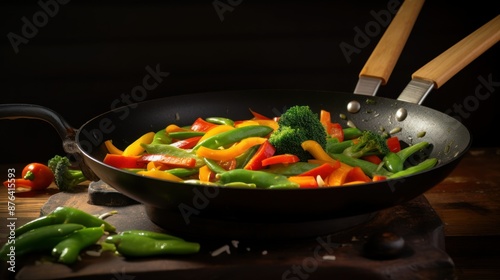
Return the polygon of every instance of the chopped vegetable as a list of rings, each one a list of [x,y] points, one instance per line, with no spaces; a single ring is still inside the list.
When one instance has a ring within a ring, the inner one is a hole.
[[[77,169],[71,169],[71,164],[68,157],[56,155],[48,161],[48,166],[54,175],[54,181],[56,186],[62,191],[69,191],[76,186],[81,183],[87,180],[87,179],[81,170]]]
[[[346,155],[353,158],[358,158],[362,157],[366,155],[373,155],[371,154],[383,155],[388,154],[389,150],[386,143],[386,139],[381,135],[371,131],[363,131],[362,135],[359,137],[359,141],[351,146],[346,148],[343,152]]]
[[[244,167],[244,169],[251,170],[257,170],[262,169],[264,165],[264,161],[268,159],[269,157],[273,156],[276,150],[274,146],[268,141],[266,141],[262,144],[261,144],[255,153]]]
[[[291,154],[279,154],[281,155],[277,155],[273,156],[263,159],[261,163],[263,167],[264,166],[265,166],[277,164],[288,164],[298,162],[301,160],[295,155]]]
[[[283,113],[278,120],[279,128],[272,133],[269,138],[270,143],[276,148],[276,154],[283,154],[287,153],[297,155],[301,161],[306,161],[311,158],[310,154],[302,149],[301,144],[307,140],[313,140],[319,143],[321,147],[326,148],[326,131],[316,114],[307,106],[293,106]]]
[[[437,159],[428,158],[428,154],[421,152],[430,144],[421,142],[401,150],[401,142],[398,137],[352,127],[343,127],[338,123],[332,121],[330,112],[321,109],[319,117],[307,106],[296,105],[290,108],[280,116],[270,118],[251,110],[251,118],[235,120],[222,117],[196,118],[191,125],[180,126],[168,123],[165,128],[155,133],[151,139],[152,132],[140,137],[123,151],[133,149],[132,156],[124,157],[110,145],[112,141],[107,140],[108,154],[103,162],[117,167],[124,168],[140,175],[178,182],[235,188],[285,189],[330,187],[374,182],[411,175],[429,169],[437,164]],[[137,154],[137,142],[142,150]],[[410,158],[418,152],[419,157]]]

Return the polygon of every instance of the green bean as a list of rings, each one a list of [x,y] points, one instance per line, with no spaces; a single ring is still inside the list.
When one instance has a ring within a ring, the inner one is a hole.
[[[206,121],[217,124],[226,125],[234,126],[234,121],[228,118],[220,117],[208,117],[210,118],[206,118]]]
[[[274,130],[270,127],[261,125],[250,125],[246,126],[240,127],[227,131],[214,135],[196,144],[193,151],[202,146],[213,149],[230,145],[249,137],[262,137],[266,136]]]
[[[270,173],[269,172],[252,170],[238,169],[234,169],[223,173],[217,174],[217,176],[222,184],[226,184],[236,182],[240,182],[248,184],[255,184],[257,188],[299,188],[299,184],[289,181],[287,177],[283,175]]]

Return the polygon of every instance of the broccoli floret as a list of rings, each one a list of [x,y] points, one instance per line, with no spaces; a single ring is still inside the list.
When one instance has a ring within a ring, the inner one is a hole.
[[[78,184],[87,180],[82,171],[77,169],[70,169],[71,164],[69,160],[66,156],[61,156],[57,155],[48,161],[48,166],[54,174],[54,182],[57,187],[62,191],[68,191]]]
[[[297,105],[290,108],[281,115],[278,121],[279,128],[270,135],[269,141],[276,149],[276,153],[283,154],[288,153],[297,155],[301,161],[306,161],[312,157],[308,152],[303,150],[301,146],[302,142],[309,140],[314,140],[320,144],[324,149],[326,146],[326,131],[319,119],[318,115],[311,110],[309,106],[301,106]]]
[[[366,155],[385,155],[390,152],[386,142],[386,139],[381,135],[371,131],[366,130],[362,132],[362,135],[358,138],[358,142],[347,148],[343,152],[343,154],[347,155],[354,158],[358,158],[362,157]]]

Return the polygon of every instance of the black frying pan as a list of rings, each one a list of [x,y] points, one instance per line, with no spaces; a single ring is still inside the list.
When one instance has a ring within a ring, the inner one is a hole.
[[[149,218],[162,227],[173,232],[195,235],[241,238],[260,236],[279,237],[316,235],[351,226],[369,219],[378,211],[406,202],[422,194],[444,179],[456,166],[471,145],[471,135],[465,126],[455,119],[441,112],[415,104],[391,99],[327,91],[287,90],[248,90],[244,91],[211,92],[163,98],[131,105],[107,112],[92,119],[77,129],[72,128],[61,116],[47,108],[24,104],[0,104],[0,118],[36,118],[50,122],[57,130],[64,143],[65,150],[81,161],[81,168],[90,179],[103,181],[124,194],[144,204]],[[198,117],[222,116],[236,120],[251,118],[250,109],[268,116],[277,116],[293,105],[309,105],[315,113],[322,109],[332,112],[333,121],[346,125],[349,120],[361,129],[378,131],[382,129],[389,131],[400,128],[397,136],[409,144],[425,140],[433,144],[428,156],[438,158],[440,163],[429,171],[403,178],[351,186],[311,189],[277,190],[224,188],[171,182],[141,176],[106,165],[102,161],[107,151],[103,144],[104,140],[110,139],[119,147],[124,147],[143,133],[163,129],[167,124],[189,125]],[[354,100],[362,105],[358,113],[350,113],[347,109],[347,104]],[[395,114],[399,108],[406,108],[408,115],[404,121],[396,121]],[[422,131],[426,135],[418,138]],[[340,118],[343,113],[347,118]]]

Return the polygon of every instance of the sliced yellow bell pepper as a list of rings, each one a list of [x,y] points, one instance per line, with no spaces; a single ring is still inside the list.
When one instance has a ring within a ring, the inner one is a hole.
[[[255,120],[244,120],[246,121],[242,121],[236,124],[235,127],[240,127],[254,125],[261,125]]]
[[[163,171],[156,169],[152,169],[150,170],[137,172],[137,174],[144,176],[152,177],[154,178],[179,182],[183,181],[184,180],[168,172]]]
[[[167,133],[176,132],[185,131],[189,131],[189,130],[178,126],[174,124],[171,124],[166,127],[166,131]]]
[[[136,140],[128,146],[125,149],[122,154],[122,155],[127,156],[135,156],[139,155],[144,152],[145,149],[141,146],[142,143],[146,144],[150,144],[153,140],[155,133],[156,132],[148,132],[143,135]]]
[[[300,144],[301,145],[303,149],[311,154],[315,159],[330,162],[335,162],[337,161],[327,154],[327,153],[321,146],[317,141],[311,140],[307,140]]]
[[[198,142],[199,143],[200,143],[206,139],[217,134],[234,129],[235,127],[228,125],[217,125],[217,126],[209,130],[202,136]]]
[[[208,166],[206,165],[205,165],[199,168],[199,180],[203,182],[210,182],[210,178],[212,174],[212,172]]]
[[[123,153],[123,151],[117,148],[112,142],[112,140],[106,140],[104,143],[109,153],[113,154],[122,155]]]
[[[255,121],[261,125],[268,126],[272,128],[274,129],[272,130],[277,130],[279,127],[279,125],[277,121],[273,120],[265,120],[264,120],[257,119],[252,121]]]
[[[235,158],[253,146],[263,144],[268,138],[260,137],[249,137],[226,149],[212,149],[202,146],[196,151],[197,156],[215,160],[229,160]]]

